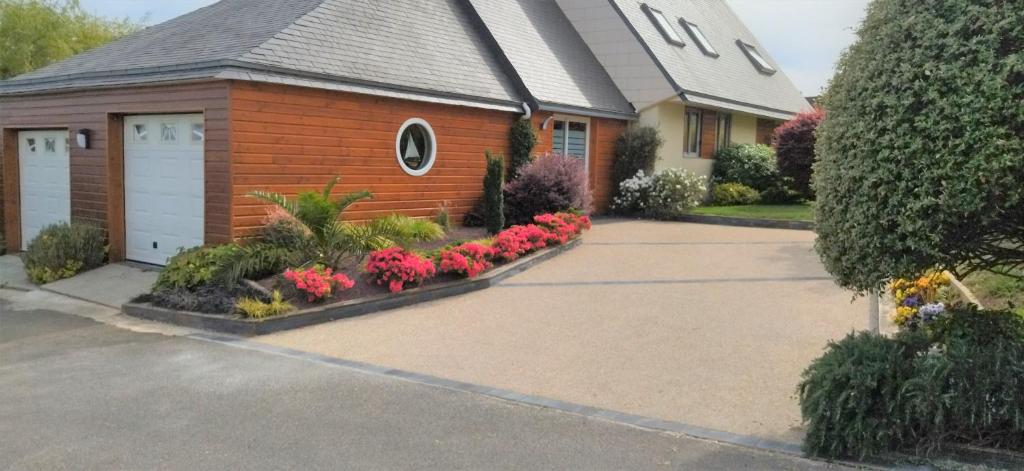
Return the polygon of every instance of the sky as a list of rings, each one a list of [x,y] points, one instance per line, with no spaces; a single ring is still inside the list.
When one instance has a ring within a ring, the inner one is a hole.
[[[817,96],[832,75],[835,63],[842,51],[855,40],[854,30],[862,20],[868,0],[723,0],[728,2],[770,54],[781,66],[783,71],[805,96]],[[164,1],[142,0],[81,0],[81,4],[90,12],[109,17],[143,19],[146,24],[156,24],[209,4],[216,0],[184,0]]]

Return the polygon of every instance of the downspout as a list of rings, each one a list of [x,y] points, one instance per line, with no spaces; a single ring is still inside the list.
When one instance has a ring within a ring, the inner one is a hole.
[[[528,103],[528,102],[524,101],[521,105],[524,112],[523,116],[519,117],[521,118],[519,119],[528,120],[532,117],[532,109]]]

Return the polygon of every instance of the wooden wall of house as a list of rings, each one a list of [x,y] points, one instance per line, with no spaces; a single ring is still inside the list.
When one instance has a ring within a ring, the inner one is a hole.
[[[70,158],[71,220],[93,223],[110,230],[111,258],[118,261],[123,255],[123,149],[120,143],[120,116],[131,114],[180,113],[204,113],[206,130],[205,151],[205,184],[206,198],[205,235],[207,243],[227,241],[231,237],[229,187],[230,177],[228,131],[228,83],[223,81],[164,86],[135,87],[0,98],[0,126],[3,130],[0,148],[3,179],[3,216],[7,247],[12,250],[20,249],[20,219],[17,148],[17,130],[55,128],[68,129],[70,134],[82,128],[91,130],[91,143],[88,149],[80,149],[71,135]]]
[[[603,118],[590,118],[590,126],[589,159],[589,182],[594,195],[595,211],[599,213],[605,211],[609,205],[612,193],[611,172],[614,156],[614,149],[616,141],[628,127],[628,121]],[[551,153],[552,149],[553,126],[549,124],[546,130],[541,128],[543,124],[553,113],[539,112],[532,117],[534,128],[538,135],[538,144],[535,149],[535,154]]]
[[[232,170],[235,237],[249,235],[266,218],[267,206],[246,195],[259,188],[292,195],[300,191],[319,188],[334,175],[341,175],[341,180],[335,191],[339,193],[367,189],[374,194],[373,199],[351,206],[346,217],[350,220],[363,220],[396,212],[414,216],[433,216],[443,202],[449,205],[454,218],[459,221],[482,195],[482,180],[486,169],[485,151],[507,154],[509,127],[520,115],[516,113],[413,101],[283,85],[245,82],[231,82],[231,136],[233,160]],[[436,132],[437,154],[435,164],[426,175],[417,177],[406,174],[398,164],[395,149],[396,134],[403,123],[414,116],[426,120]],[[593,119],[591,135],[591,182],[599,209],[606,207],[610,194],[610,173],[615,141],[625,128],[625,121]],[[547,115],[537,114],[533,120],[541,141],[534,153],[550,152],[551,130],[540,130],[539,125]]]
[[[283,85],[232,81],[231,96],[232,171],[235,237],[246,236],[259,226],[266,215],[267,206],[246,195],[253,190],[267,190],[293,195],[300,191],[320,188],[335,175],[342,177],[335,193],[369,189],[374,198],[353,205],[346,214],[348,220],[363,220],[396,212],[414,216],[433,216],[444,202],[449,205],[453,216],[459,221],[482,195],[482,181],[486,168],[485,151],[507,153],[509,127],[519,115],[508,112],[438,104]],[[397,161],[395,146],[397,132],[405,121],[413,117],[425,119],[435,131],[438,151],[434,165],[425,176],[412,176],[404,172]]]

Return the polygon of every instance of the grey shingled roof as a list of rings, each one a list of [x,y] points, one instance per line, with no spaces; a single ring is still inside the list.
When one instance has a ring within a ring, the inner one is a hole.
[[[131,36],[42,69],[0,83],[0,94],[26,92],[80,86],[128,84],[152,79],[162,81],[202,77],[245,76],[244,70],[299,77],[313,83],[333,80],[363,86],[378,86],[390,90],[513,105],[521,101],[515,82],[505,73],[496,55],[487,49],[482,31],[474,24],[471,13],[461,0],[406,1],[402,0],[225,0],[142,31]]]
[[[573,108],[604,111],[614,114],[633,115],[635,111],[558,6],[553,0],[469,0],[505,57],[509,61],[531,95],[539,102],[541,109],[564,109],[571,112]]]
[[[766,50],[723,0],[610,0],[632,27],[673,84],[690,101],[783,118],[808,107],[807,102]],[[663,12],[686,43],[686,47],[679,47],[668,43],[642,9],[644,3]],[[704,55],[684,28],[678,24],[678,18],[683,18],[698,25],[720,56],[716,58]],[[758,71],[736,43],[737,39],[756,46],[761,55],[777,70],[769,76]]]

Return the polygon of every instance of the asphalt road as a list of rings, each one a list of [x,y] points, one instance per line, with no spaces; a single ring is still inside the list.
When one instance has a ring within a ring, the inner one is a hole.
[[[0,469],[415,469],[824,469],[826,464],[793,457],[644,430],[527,405],[360,372],[316,362],[183,337],[132,332],[76,316],[38,310],[17,311],[0,300]]]

